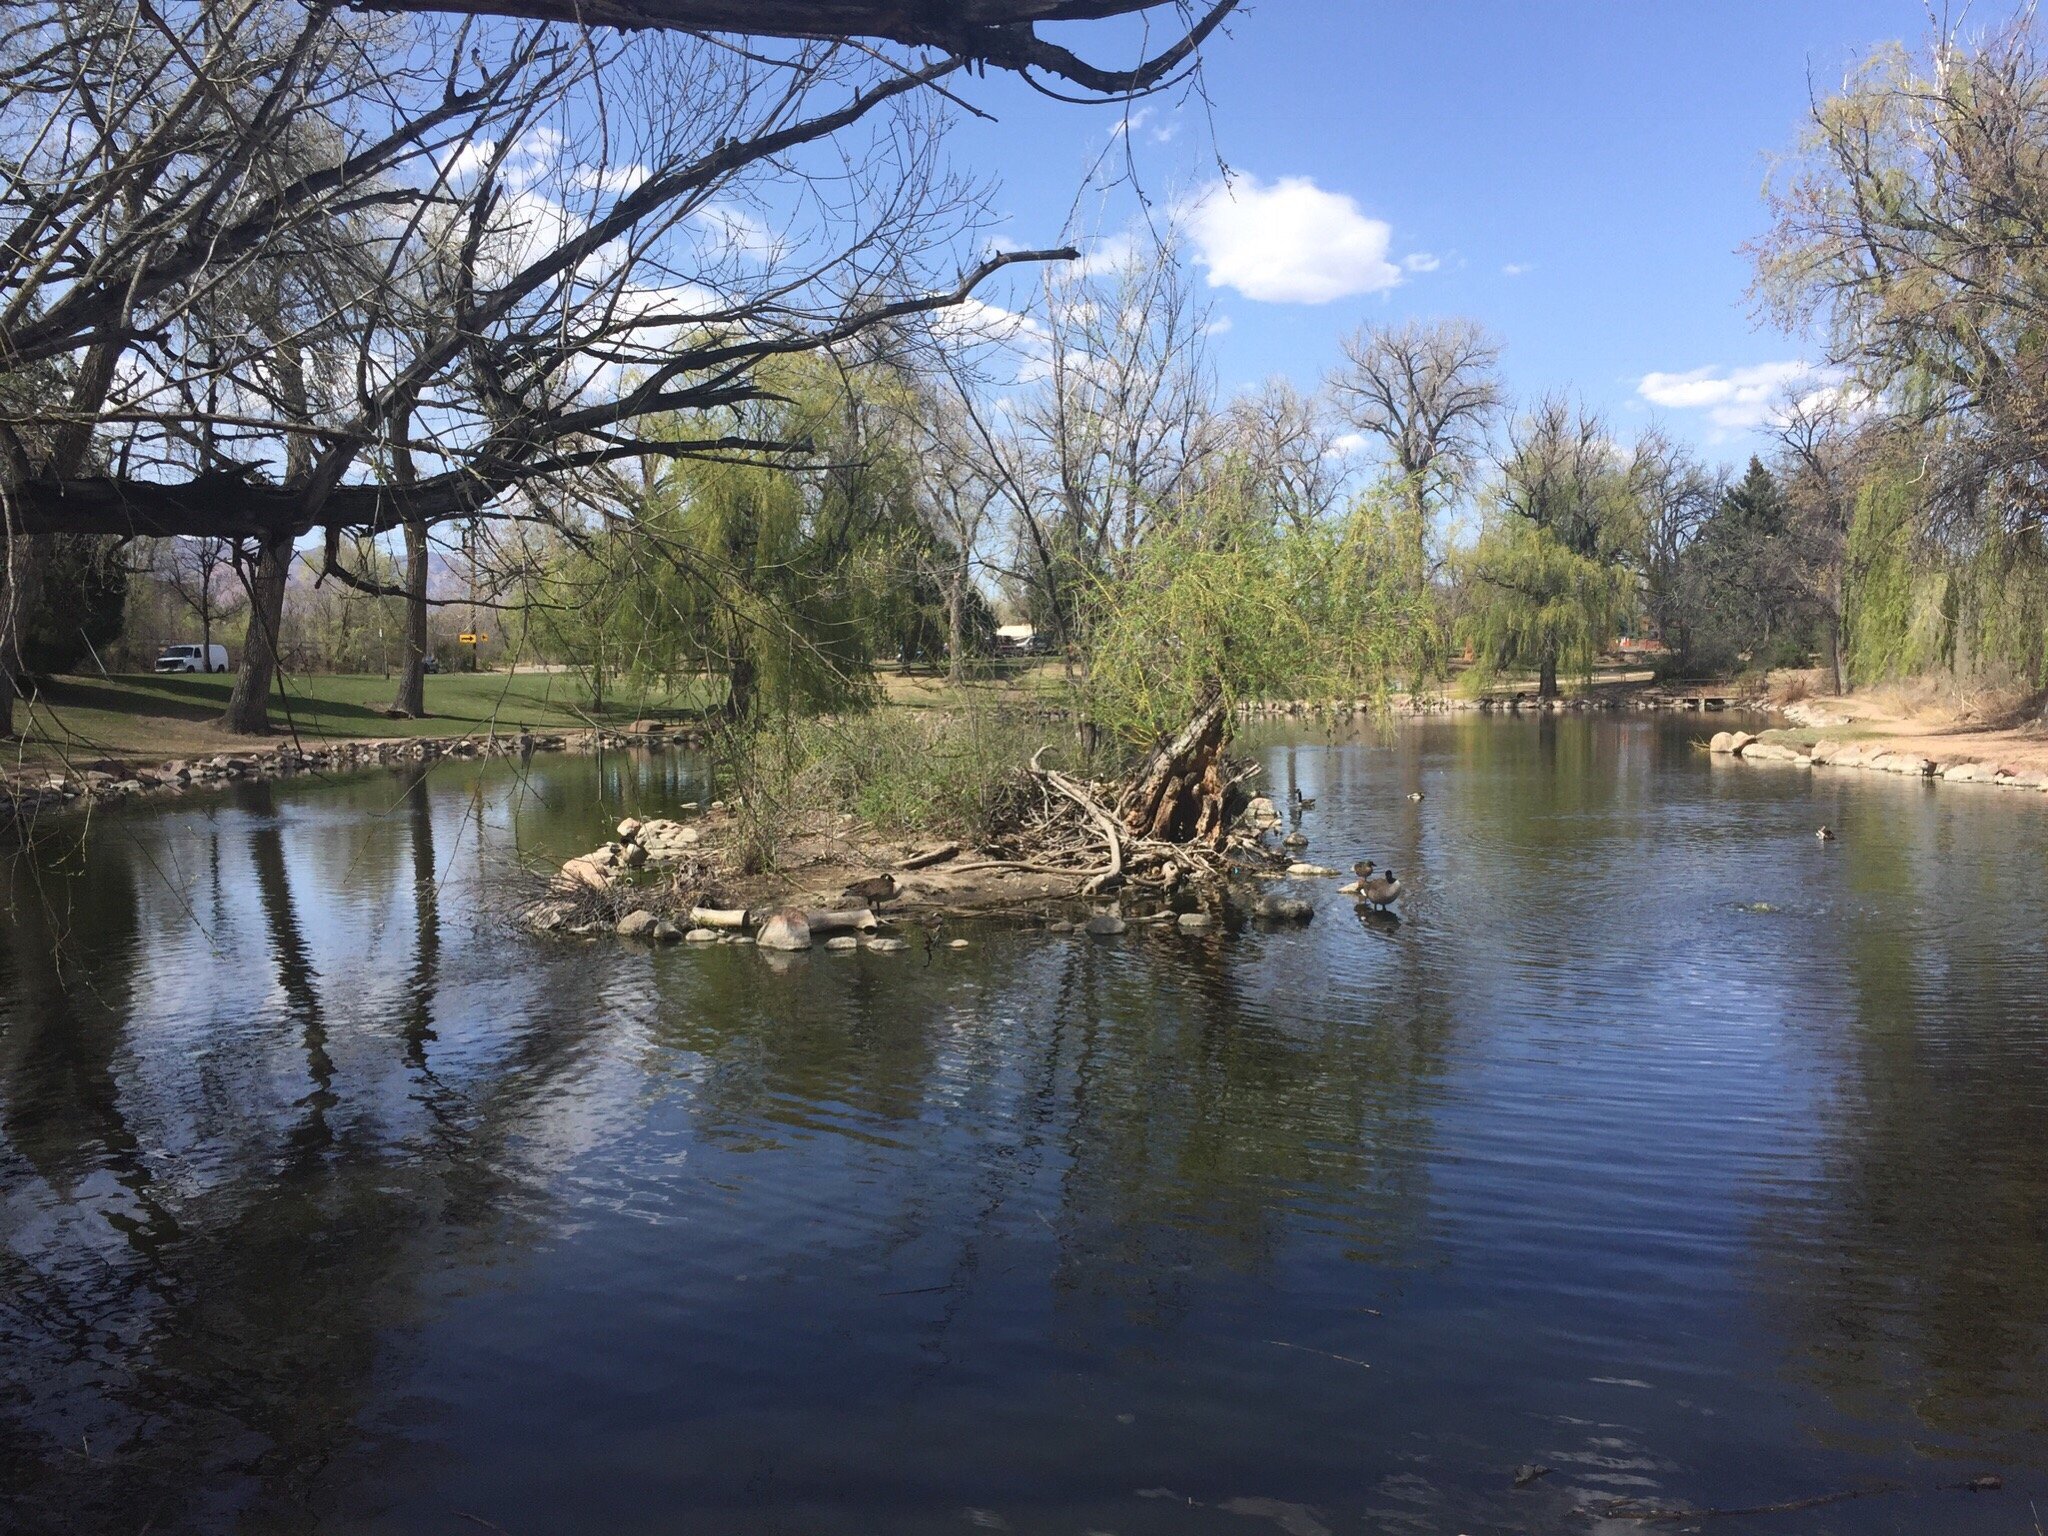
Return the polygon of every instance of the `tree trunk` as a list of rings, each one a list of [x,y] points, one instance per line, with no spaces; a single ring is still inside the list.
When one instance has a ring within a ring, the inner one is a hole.
[[[966,678],[965,659],[965,587],[968,577],[964,565],[955,575],[949,588],[947,607],[948,626],[949,682],[955,686],[963,684]]]
[[[1204,694],[1192,718],[1172,740],[1158,747],[1140,772],[1121,812],[1126,826],[1138,836],[1178,842],[1196,842],[1221,850],[1236,809],[1230,802],[1236,789],[1225,781],[1221,758],[1228,733],[1228,713],[1219,688],[1213,685]]]
[[[1553,699],[1559,696],[1556,653],[1547,651],[1541,660],[1539,679],[1539,699]]]
[[[264,542],[249,587],[249,616],[243,662],[221,724],[226,731],[244,735],[268,735],[269,727],[268,703],[277,665],[283,601],[293,548],[292,536],[286,532]]]
[[[407,559],[406,582],[406,626],[402,674],[393,707],[396,711],[415,718],[424,716],[424,686],[425,664],[428,648],[428,592],[429,550],[426,524],[409,520],[404,526]]]
[[[40,589],[40,568],[37,556],[38,540],[16,534],[0,550],[0,640],[0,737],[15,735],[14,707],[18,690],[27,672],[22,646],[28,616],[38,600]]]
[[[752,713],[754,698],[755,667],[750,658],[740,656],[734,658],[728,672],[728,696],[724,708],[724,715],[729,721],[742,722]]]

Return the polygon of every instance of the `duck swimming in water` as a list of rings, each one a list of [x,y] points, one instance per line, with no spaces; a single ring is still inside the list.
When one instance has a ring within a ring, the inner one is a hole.
[[[1815,835],[1819,841],[1831,841],[1836,839],[1836,834],[1829,825],[1823,824],[1818,829]]]
[[[1290,789],[1289,799],[1290,805],[1297,810],[1313,809],[1317,803],[1315,797],[1304,796],[1296,786]]]

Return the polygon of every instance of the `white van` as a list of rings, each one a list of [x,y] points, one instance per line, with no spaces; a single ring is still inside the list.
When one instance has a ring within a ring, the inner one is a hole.
[[[229,669],[228,653],[225,646],[217,644],[209,646],[179,644],[164,647],[156,660],[155,669],[156,673],[226,673]]]

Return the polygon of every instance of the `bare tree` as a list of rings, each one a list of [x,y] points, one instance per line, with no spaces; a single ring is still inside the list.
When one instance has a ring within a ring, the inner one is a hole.
[[[17,600],[33,578],[33,537],[51,531],[227,537],[252,547],[251,640],[229,725],[263,728],[284,572],[296,543],[317,530],[326,546],[321,578],[355,582],[343,541],[404,528],[415,551],[438,522],[531,515],[527,488],[650,451],[674,456],[768,449],[750,415],[769,396],[755,370],[776,358],[845,344],[905,316],[959,303],[996,269],[1065,251],[961,259],[981,220],[981,191],[948,175],[937,153],[954,82],[978,59],[1086,78],[1092,66],[1035,38],[1028,22],[1066,16],[1065,3],[960,20],[970,50],[905,55],[857,42],[819,6],[762,8],[755,32],[823,37],[775,49],[690,32],[604,36],[541,25],[402,19],[268,0],[125,6],[106,0],[39,0],[14,10],[0,43],[0,485]],[[1122,89],[1170,79],[1231,5],[1225,0],[1163,55],[1115,78]],[[652,441],[635,424],[682,413],[702,430]],[[1087,4],[1080,17],[1144,7]]]
[[[214,626],[232,618],[243,607],[244,597],[235,580],[234,551],[225,541],[203,538],[168,540],[158,546],[155,574],[199,624],[209,671]]]
[[[1498,370],[1501,347],[1481,326],[1470,320],[1448,319],[1387,326],[1367,325],[1344,343],[1345,360],[1328,384],[1336,404],[1357,429],[1376,441],[1389,472],[1398,480],[1409,517],[1408,544],[1418,583],[1433,573],[1429,542],[1436,517],[1459,496],[1485,455],[1489,433],[1506,405]]]
[[[1342,496],[1347,470],[1330,413],[1319,399],[1305,395],[1284,379],[1273,379],[1257,391],[1234,400],[1224,415],[1221,450],[1239,460],[1253,493],[1279,523],[1302,532],[1327,518]]]

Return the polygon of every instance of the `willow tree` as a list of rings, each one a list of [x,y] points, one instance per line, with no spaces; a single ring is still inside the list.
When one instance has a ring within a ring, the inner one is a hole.
[[[2048,238],[2048,64],[2032,9],[1974,43],[1946,33],[1918,54],[1896,43],[1872,54],[1814,106],[1809,127],[1768,190],[1774,225],[1754,249],[1759,300],[1780,322],[1816,328],[1848,381],[1842,393],[1864,411],[1891,417],[1890,438],[1909,437],[1917,487],[1908,516],[1892,517],[1890,487],[1863,498],[1857,557],[1836,571],[1884,573],[1895,586],[1899,562],[1946,584],[1950,640],[1935,648],[1959,676],[1989,667],[2040,680],[2048,659],[2036,614],[2048,589]],[[1829,539],[1843,548],[1858,490],[1830,489]],[[1845,593],[1832,604],[1834,616],[1889,609],[1895,592]],[[1873,642],[1850,634],[1858,675],[1868,675]],[[1930,647],[1878,644],[1888,666]],[[1888,450],[1864,478],[1889,476]],[[1882,556],[1869,543],[1880,536],[1894,547]]]
[[[1561,670],[1588,676],[1597,657],[1633,610],[1638,580],[1635,568],[1643,530],[1642,504],[1628,459],[1598,416],[1558,395],[1545,399],[1515,427],[1488,499],[1485,528],[1463,564],[1471,602],[1463,627],[1483,675],[1511,668],[1536,670],[1541,698],[1556,698]]]
[[[807,462],[766,450],[736,450],[717,458],[649,456],[611,483],[611,500],[549,583],[548,606],[565,617],[557,632],[591,675],[595,694],[619,680],[683,691],[702,682],[716,708],[734,722],[857,706],[869,697],[875,655],[898,642],[913,616],[921,526],[914,473],[889,409],[864,396],[860,379],[794,361],[773,374],[784,404],[756,421],[774,440],[809,444]]]

